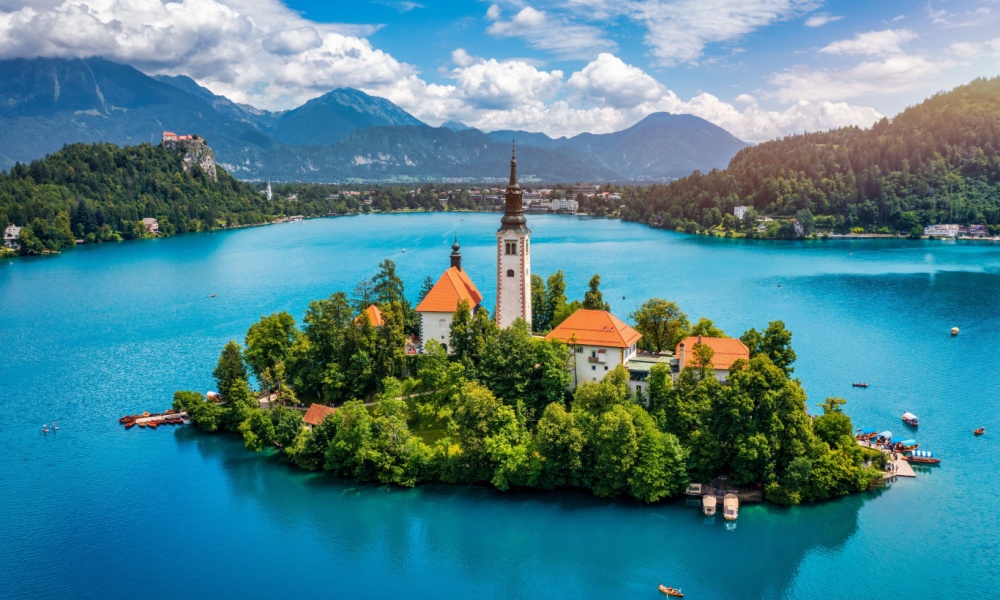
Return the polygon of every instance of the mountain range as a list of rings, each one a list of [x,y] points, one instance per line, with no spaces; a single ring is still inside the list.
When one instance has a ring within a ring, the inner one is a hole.
[[[306,181],[486,180],[503,178],[512,138],[517,142],[521,178],[527,181],[661,181],[687,175],[697,169],[724,168],[737,152],[748,145],[717,126],[695,116],[654,113],[626,130],[607,134],[583,134],[555,139],[540,133],[517,131],[482,132],[451,120],[438,128],[426,125],[390,101],[347,88],[333,90],[294,109],[278,112],[263,110],[215,94],[185,76],[148,76],[129,66],[98,58],[80,59],[37,58],[0,61],[0,169],[50,154],[68,143],[104,141],[122,145],[158,141],[164,130],[202,135],[215,151],[218,163],[238,178]]]

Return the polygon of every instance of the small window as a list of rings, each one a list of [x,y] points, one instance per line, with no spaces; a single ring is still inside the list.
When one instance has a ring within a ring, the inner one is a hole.
[[[517,241],[505,241],[505,254],[510,255],[517,255]]]
[[[515,275],[515,273],[513,269],[509,269],[508,271],[507,269],[507,277],[509,277],[513,278]]]
[[[596,351],[592,351],[592,357],[595,357],[596,359],[597,353]]]
[[[596,366],[592,366],[592,371],[596,371]]]
[[[605,366],[604,369],[606,371],[608,371],[608,366]]]
[[[439,319],[439,329],[445,329],[447,326],[447,321],[444,319]]]
[[[575,350],[577,354],[578,353],[583,353],[584,351],[583,347],[581,346],[577,346]]]

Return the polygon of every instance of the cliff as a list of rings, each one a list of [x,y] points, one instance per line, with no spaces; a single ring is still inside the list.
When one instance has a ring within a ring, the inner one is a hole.
[[[193,165],[197,165],[214,181],[218,181],[214,152],[207,144],[204,139],[195,135],[189,136],[180,136],[164,133],[162,144],[166,149],[177,151],[183,150],[185,154],[183,160],[183,167],[185,172],[189,171]]]

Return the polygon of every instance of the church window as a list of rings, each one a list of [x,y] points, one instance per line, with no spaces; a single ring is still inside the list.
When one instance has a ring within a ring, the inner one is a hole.
[[[507,277],[514,277],[515,275],[515,274],[514,270],[510,269],[508,270],[507,271]]]
[[[505,255],[517,255],[517,241],[505,241]]]
[[[445,319],[439,319],[439,329],[443,329],[447,327],[447,323]]]

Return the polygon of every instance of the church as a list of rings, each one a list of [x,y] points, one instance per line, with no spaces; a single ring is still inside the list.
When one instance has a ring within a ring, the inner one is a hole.
[[[532,321],[531,301],[530,254],[530,235],[523,208],[523,193],[517,181],[516,156],[512,149],[509,182],[505,194],[504,213],[497,233],[497,296],[494,317],[499,328],[509,327],[519,317],[530,325]],[[416,308],[416,312],[420,315],[421,343],[425,344],[432,339],[441,343],[450,351],[450,328],[452,317],[464,299],[472,311],[479,306],[483,297],[462,267],[460,247],[456,239],[452,249],[451,264]]]

